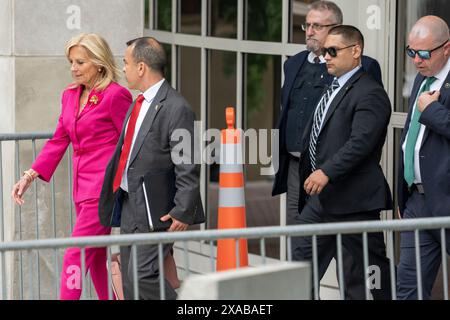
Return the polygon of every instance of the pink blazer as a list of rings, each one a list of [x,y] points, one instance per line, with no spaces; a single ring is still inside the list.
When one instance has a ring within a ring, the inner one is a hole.
[[[72,143],[73,149],[73,198],[76,203],[89,199],[99,198],[106,167],[116,147],[126,114],[132,102],[132,96],[128,90],[116,83],[111,83],[107,88],[100,92],[93,90],[88,98],[88,102],[79,116],[77,116],[79,108],[79,98],[83,87],[67,89],[62,93],[62,111],[53,137],[44,146],[32,167],[39,174],[41,179],[48,182],[51,178],[59,163],[64,155],[69,144]]]

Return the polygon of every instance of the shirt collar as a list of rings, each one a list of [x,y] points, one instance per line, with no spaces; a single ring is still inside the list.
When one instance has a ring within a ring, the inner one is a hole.
[[[164,77],[163,79],[146,90],[143,94],[145,101],[149,102],[150,104],[155,97],[160,88],[165,80]]]
[[[310,52],[307,59],[308,59],[308,62],[313,63],[314,63],[314,58],[318,56],[314,53],[315,52]],[[323,56],[321,55],[319,56],[317,57],[319,57],[320,61],[321,64],[326,62]]]
[[[361,65],[360,65],[338,78],[338,80],[340,87],[344,86],[347,81],[361,68]]]
[[[437,78],[438,81],[445,81],[450,71],[450,59],[449,57],[445,65],[444,66],[434,77]]]

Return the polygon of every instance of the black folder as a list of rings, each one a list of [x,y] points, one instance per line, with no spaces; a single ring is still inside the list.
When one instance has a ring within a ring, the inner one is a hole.
[[[174,199],[177,189],[175,185],[175,174],[173,169],[168,170],[157,170],[149,172],[141,178],[141,180],[146,211],[148,219],[150,231],[165,231],[170,228],[172,221],[170,220],[163,222],[159,219],[169,213],[175,206]],[[115,196],[113,210],[110,223],[111,227],[120,227],[121,223],[121,219],[122,203],[124,199],[125,192],[120,187]],[[205,222],[205,217],[203,213],[202,204],[199,196],[194,212],[195,215],[193,224],[200,224]]]
[[[174,198],[176,191],[174,170],[170,170],[162,171],[155,171],[149,172],[141,179],[145,202],[150,231],[164,231],[170,228],[172,221],[170,220],[164,222],[159,219],[166,215],[175,207]]]
[[[122,206],[125,193],[121,188],[119,188],[114,196],[114,203],[111,217],[110,226],[113,227],[120,227],[121,223],[121,218]]]
[[[163,231],[169,229],[172,222],[171,219],[163,223],[160,219],[161,217],[168,214],[175,205],[173,201],[176,192],[174,171],[151,172],[142,177],[141,180],[147,215],[149,223],[150,231]],[[122,205],[124,198],[125,192],[120,187],[115,195],[113,210],[111,218],[111,227],[121,227],[121,217]]]
[[[159,219],[167,214],[175,207],[174,198],[177,190],[175,183],[175,173],[173,169],[167,170],[151,171],[142,177],[141,181],[143,189],[146,208],[150,231],[165,231],[170,228],[172,221],[170,220],[163,222]],[[193,224],[200,224],[205,222],[200,196],[199,195],[194,212],[195,215]]]

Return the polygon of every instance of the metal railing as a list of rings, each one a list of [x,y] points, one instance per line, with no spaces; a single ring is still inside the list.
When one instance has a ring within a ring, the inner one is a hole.
[[[112,246],[131,246],[132,261],[136,260],[136,248],[140,245],[156,244],[159,248],[159,256],[162,257],[162,244],[174,242],[181,245],[183,259],[182,264],[187,277],[190,273],[190,265],[188,247],[188,242],[193,241],[206,242],[210,245],[209,255],[209,269],[202,272],[215,272],[215,246],[217,239],[259,239],[261,263],[267,263],[266,248],[266,240],[271,238],[286,239],[288,250],[288,260],[292,261],[291,250],[292,237],[305,236],[312,237],[312,253],[314,298],[319,299],[319,282],[317,240],[320,235],[336,235],[339,288],[341,298],[345,299],[342,251],[342,236],[348,234],[361,234],[363,238],[363,254],[365,271],[368,266],[368,234],[375,232],[386,232],[390,265],[392,299],[396,296],[394,245],[394,232],[414,231],[416,243],[416,257],[418,298],[423,299],[420,266],[419,230],[440,230],[442,247],[443,293],[444,299],[448,301],[448,278],[445,229],[450,228],[450,218],[432,218],[412,220],[405,220],[309,225],[282,227],[251,228],[240,230],[216,230],[128,235],[116,235],[96,237],[66,238],[73,230],[73,205],[71,200],[72,188],[71,159],[70,149],[68,149],[67,168],[62,177],[67,177],[67,183],[58,183],[55,187],[55,178],[51,179],[47,208],[42,209],[40,189],[44,184],[40,182],[35,183],[27,196],[29,209],[33,213],[26,217],[27,223],[23,224],[25,208],[10,205],[8,213],[15,219],[15,236],[5,243],[5,208],[4,199],[9,196],[10,186],[4,186],[3,161],[3,142],[14,143],[13,155],[9,154],[13,159],[14,167],[11,180],[19,180],[21,169],[27,169],[36,156],[36,141],[51,138],[52,134],[0,134],[0,265],[1,269],[0,278],[1,298],[41,299],[41,280],[49,277],[55,282],[50,286],[46,285],[52,281],[46,280],[44,289],[52,291],[52,297],[58,298],[61,249],[72,247],[81,247],[81,257],[85,256],[87,247],[108,247],[108,272],[110,272]],[[82,276],[82,298],[92,298],[92,285]],[[21,142],[32,142],[28,157],[24,161],[27,165],[21,164]],[[41,272],[41,259],[46,250],[50,250],[52,258],[46,260],[43,267],[49,270],[46,274]],[[64,228],[57,226],[57,219],[60,215],[68,218],[70,227]],[[134,297],[139,298],[138,276],[136,266],[133,271],[135,286]],[[13,270],[6,275],[6,255],[11,254]],[[164,282],[163,260],[159,258],[160,284]],[[24,236],[32,235],[30,221],[34,220],[35,238],[24,240]],[[7,283],[17,282],[12,295],[7,294]],[[57,209],[57,198],[62,199],[65,209]],[[65,185],[68,191],[57,197],[55,192],[62,189]],[[164,286],[160,285],[160,297],[165,298]],[[81,259],[82,274],[85,274],[85,260]],[[370,299],[370,289],[366,286],[365,298]],[[47,233],[40,231],[41,226],[47,226]],[[236,241],[236,257],[239,262],[238,246]],[[25,295],[25,283],[28,283],[28,296]],[[111,285],[109,285],[109,297],[112,298]],[[4,194],[4,188],[8,188],[8,193]],[[50,263],[55,267],[51,271]],[[51,212],[45,217],[45,212]],[[90,294],[85,293],[89,288]],[[26,268],[29,272],[25,275]],[[111,275],[108,278],[111,283]]]
[[[58,172],[62,173],[67,179],[67,190],[62,201],[67,205],[68,219],[63,219],[69,222],[69,228],[57,229],[57,221],[55,176],[52,178],[49,185],[51,189],[47,192],[48,204],[51,218],[41,218],[38,193],[39,186],[47,186],[38,179],[31,188],[25,195],[27,202],[25,206],[20,206],[8,207],[9,211],[5,208],[4,199],[8,198],[13,184],[21,177],[22,171],[28,169],[37,156],[37,143],[51,138],[53,133],[20,133],[10,134],[2,133],[0,136],[0,241],[5,242],[5,232],[7,227],[5,223],[5,213],[9,214],[10,219],[12,220],[16,229],[14,239],[18,240],[22,240],[25,235],[29,237],[34,234],[34,239],[39,239],[43,236],[57,238],[57,232],[61,233],[65,236],[69,236],[73,229],[73,216],[72,187],[72,177],[71,148],[68,148],[65,157],[67,159],[66,166],[66,170],[59,168]],[[3,169],[4,165],[4,159],[3,150],[9,147],[10,152],[6,155],[13,159],[13,169],[9,170],[11,184],[5,185]],[[23,256],[19,253],[18,260],[18,281],[20,289],[18,297],[23,298]],[[40,288],[40,274],[41,276],[39,252],[37,253],[34,268],[36,269],[38,288]],[[1,276],[5,279],[6,262],[5,256],[0,256],[0,260]],[[42,233],[40,225],[46,225],[51,224],[51,230]],[[6,283],[4,280],[0,285],[1,292],[6,292]],[[57,256],[55,254],[55,271],[59,268]],[[56,282],[56,291],[59,291],[58,282]],[[58,189],[62,189],[62,184],[58,183]],[[30,231],[32,223],[34,226],[34,230]],[[40,290],[38,289],[38,298],[40,295]],[[32,214],[25,214],[32,211]],[[24,231],[24,224],[27,228]]]
[[[213,247],[218,239],[236,239],[236,257],[239,256],[238,239],[260,239],[260,253],[264,265],[265,253],[265,239],[272,238],[287,237],[288,247],[292,237],[313,237],[313,258],[312,262],[314,291],[318,300],[319,287],[317,251],[317,237],[327,235],[335,235],[337,240],[337,264],[342,266],[342,237],[347,234],[362,234],[364,239],[363,244],[365,270],[368,268],[368,249],[367,234],[386,231],[389,237],[393,237],[393,232],[400,231],[415,231],[416,243],[419,235],[419,230],[440,230],[443,244],[442,250],[443,264],[444,299],[448,301],[448,273],[446,261],[445,234],[445,229],[450,228],[450,217],[440,218],[414,219],[391,221],[379,221],[307,225],[283,227],[268,227],[241,229],[194,231],[171,233],[158,233],[89,237],[54,239],[18,241],[0,244],[0,253],[3,257],[7,252],[18,251],[26,251],[30,257],[32,251],[51,250],[56,250],[60,248],[76,247],[80,248],[83,256],[87,247],[107,247],[109,253],[111,246],[132,246],[130,261],[136,261],[136,247],[142,245],[158,245],[158,253],[160,276],[160,298],[165,299],[164,272],[162,256],[163,252],[162,247],[164,243],[182,243],[185,252],[183,263],[189,271],[189,262],[186,243],[192,241],[204,241]],[[392,247],[390,257],[391,287],[393,299],[396,295],[396,280],[395,267]],[[139,299],[138,272],[135,262],[133,268],[134,298]],[[341,300],[345,297],[344,292],[343,271],[342,267],[337,270],[340,281],[340,290]],[[417,279],[417,283],[419,290],[418,300],[422,300],[422,285],[419,271]],[[211,272],[215,271],[215,262],[214,249],[209,256],[211,263]],[[33,274],[29,273],[29,286],[33,286]],[[417,267],[421,265],[420,255],[416,256]],[[82,267],[82,274],[85,274],[85,264],[82,258]],[[112,298],[112,288],[109,284],[109,298]],[[368,286],[365,299],[370,299]],[[108,267],[111,263],[111,255],[108,254]],[[82,288],[85,289],[85,280],[83,276],[82,281]],[[368,277],[366,273],[365,278],[367,284]],[[36,298],[31,294],[30,299]],[[111,280],[111,275],[107,278]]]

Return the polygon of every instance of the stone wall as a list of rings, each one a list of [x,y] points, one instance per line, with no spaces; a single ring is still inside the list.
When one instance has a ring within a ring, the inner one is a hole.
[[[51,132],[55,129],[60,110],[61,93],[71,81],[70,67],[64,55],[64,44],[72,37],[82,32],[99,34],[107,40],[118,62],[118,66],[122,68],[122,60],[127,41],[143,35],[144,26],[143,1],[129,0],[43,0],[36,1],[21,0],[0,0],[0,133]],[[8,241],[22,239],[48,238],[69,236],[72,225],[71,219],[74,212],[70,194],[69,181],[69,161],[66,155],[55,174],[55,219],[53,219],[51,185],[41,182],[37,184],[38,199],[36,208],[33,187],[28,191],[25,199],[26,203],[20,210],[10,201],[10,190],[16,178],[16,172],[14,143],[2,143],[4,222],[4,239]],[[59,278],[59,274],[55,275],[55,269],[61,266],[63,250],[57,253],[49,251],[39,254],[39,260],[35,253],[31,255],[31,270],[28,255],[24,254],[7,257],[6,269],[8,298],[32,298],[28,283],[33,274],[34,297],[44,299],[56,298],[56,282]],[[29,168],[33,160],[33,151],[31,142],[20,142],[19,151],[19,172]],[[36,146],[37,154],[45,141],[37,141]],[[19,281],[23,283],[24,291],[19,290]],[[22,264],[22,273],[18,272],[20,260]],[[39,290],[37,281],[40,277]]]

